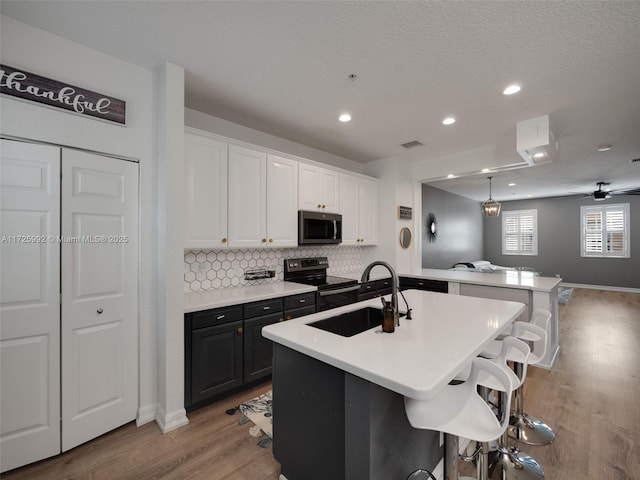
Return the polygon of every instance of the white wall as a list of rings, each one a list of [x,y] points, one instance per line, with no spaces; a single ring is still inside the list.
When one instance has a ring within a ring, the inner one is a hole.
[[[394,156],[366,163],[364,173],[379,178],[378,218],[379,224],[379,243],[377,248],[365,249],[365,263],[377,260],[383,260],[395,266],[399,273],[404,272],[408,273],[420,267],[420,238],[421,196],[420,183],[412,179],[410,166]],[[409,248],[405,249],[400,248],[399,240],[400,228],[408,227],[412,230],[413,239]],[[398,218],[398,206],[412,207],[412,220],[402,220]]]
[[[6,96],[0,97],[1,119],[0,132],[6,135],[76,147],[137,159],[140,166],[140,246],[140,301],[139,305],[140,355],[139,423],[154,420],[157,398],[156,337],[156,274],[157,254],[156,231],[157,165],[154,156],[154,73],[6,17],[2,15],[1,26],[2,63],[122,99],[127,102],[127,126],[123,127]]]
[[[158,69],[157,107],[158,131],[158,220],[157,224],[158,240],[158,326],[158,406],[155,419],[164,433],[170,431],[188,423],[184,406],[184,300],[183,291],[185,208],[186,198],[184,172],[184,69],[168,63]]]
[[[185,125],[194,128],[206,131],[259,146],[333,166],[359,173],[363,173],[363,164],[294,142],[237,124],[191,109],[185,109]]]

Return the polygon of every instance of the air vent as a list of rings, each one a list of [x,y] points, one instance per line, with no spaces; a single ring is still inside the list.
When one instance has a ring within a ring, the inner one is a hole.
[[[640,158],[634,158],[636,159],[632,159],[628,162],[631,163],[640,163]]]
[[[415,148],[416,147],[423,146],[423,145],[420,141],[416,140],[408,142],[401,144],[401,146],[407,149]]]

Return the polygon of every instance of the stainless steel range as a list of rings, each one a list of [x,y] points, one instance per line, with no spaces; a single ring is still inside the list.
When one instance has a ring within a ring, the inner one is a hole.
[[[285,259],[284,264],[284,280],[294,282],[315,286],[318,288],[317,297],[317,310],[322,311],[357,302],[358,296],[359,285],[357,280],[353,279],[331,276],[326,274],[329,264],[327,257],[310,257],[306,258],[301,258]]]

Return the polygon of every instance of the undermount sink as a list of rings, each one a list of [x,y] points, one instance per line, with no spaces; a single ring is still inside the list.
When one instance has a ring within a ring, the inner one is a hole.
[[[361,309],[349,312],[307,324],[310,326],[346,337],[350,337],[376,327],[381,326],[382,322],[382,311],[380,308],[366,307]],[[404,312],[399,315],[404,316]]]

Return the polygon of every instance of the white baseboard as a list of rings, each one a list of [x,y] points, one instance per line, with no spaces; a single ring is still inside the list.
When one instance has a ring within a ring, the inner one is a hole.
[[[570,283],[565,283],[563,282],[559,284],[560,287],[575,288],[594,289],[598,290],[613,291],[627,292],[634,293],[640,293],[640,289],[636,288],[622,287],[611,286],[595,285],[584,284]]]
[[[156,416],[157,408],[157,404],[152,404],[150,405],[142,406],[138,408],[138,411],[136,421],[136,425],[139,427],[154,420]]]
[[[186,415],[186,409],[180,409],[170,414],[165,414],[164,411],[160,405],[158,404],[155,418],[156,422],[163,433],[166,433],[188,424],[189,421]]]

